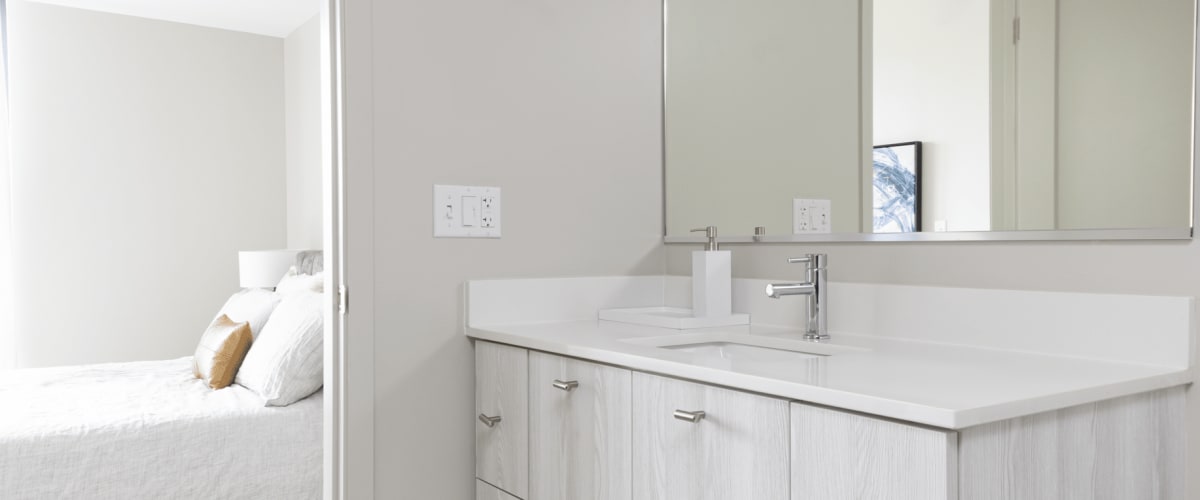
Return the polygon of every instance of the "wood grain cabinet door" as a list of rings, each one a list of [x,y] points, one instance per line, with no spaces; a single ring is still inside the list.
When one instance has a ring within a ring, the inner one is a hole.
[[[518,497],[528,498],[528,352],[524,349],[477,340],[475,347],[476,363],[476,477]]]
[[[954,500],[958,498],[957,475],[957,432],[930,428],[794,402],[791,408],[792,431],[792,500],[834,499],[893,500]]]
[[[631,495],[631,371],[594,363],[538,352],[530,352],[530,500],[628,500]]]
[[[1199,480],[1188,474],[1188,462],[1197,458],[1187,456],[1188,415],[1186,393],[1198,389],[1179,386],[990,423],[963,429],[960,436],[960,483],[962,500],[1049,500],[1072,499],[1103,500],[1181,500],[1188,497],[1187,482]]]
[[[786,500],[789,493],[788,403],[782,400],[642,373],[633,373],[633,499],[638,500],[680,499],[703,500],[751,499],[758,500]]]

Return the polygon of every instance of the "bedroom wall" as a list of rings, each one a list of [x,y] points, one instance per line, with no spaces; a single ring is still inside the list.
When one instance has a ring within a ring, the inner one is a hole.
[[[991,224],[990,201],[991,167],[988,156],[990,135],[989,0],[873,0],[873,141],[875,145],[923,140],[922,179],[922,227],[932,230],[936,221],[945,221],[949,230],[962,231],[987,230]]]
[[[662,273],[664,266],[661,241],[660,55],[661,3],[651,0],[591,2],[457,0],[448,2],[346,0],[348,114],[347,220],[351,341],[364,330],[354,330],[355,321],[372,321],[374,350],[374,498],[473,498],[474,452],[473,347],[463,334],[463,282],[483,278]],[[503,189],[503,239],[432,239],[432,184],[456,183],[498,186]]]
[[[282,39],[12,0],[8,4],[11,69],[15,310],[18,365],[23,367],[190,356],[198,338],[228,295],[237,290],[237,250],[279,248],[286,244]]]
[[[322,230],[321,113],[320,31],[319,16],[314,16],[284,39],[283,57],[286,129],[287,201],[287,249],[322,249]]]

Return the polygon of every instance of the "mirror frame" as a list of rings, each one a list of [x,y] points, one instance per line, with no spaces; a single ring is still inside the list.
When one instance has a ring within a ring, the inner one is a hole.
[[[1196,212],[1196,159],[1199,154],[1196,138],[1199,94],[1197,83],[1200,78],[1200,0],[1193,2],[1193,63],[1191,117],[1190,211],[1188,215],[1189,226],[1173,228],[1099,229],[1035,230],[887,233],[841,233],[766,235],[761,236],[739,235],[718,237],[718,242],[732,244],[767,243],[851,243],[874,242],[969,242],[1006,241],[1117,241],[1140,240],[1191,240],[1194,235]],[[708,242],[704,236],[672,236],[667,233],[667,189],[666,112],[667,66],[668,5],[671,0],[662,0],[661,65],[661,121],[663,220],[662,232],[664,244],[696,244]],[[870,120],[863,120],[859,139],[868,144],[860,144],[864,157],[864,172],[870,164],[871,140]],[[860,31],[872,20],[873,0],[859,0],[860,14]],[[860,59],[862,80],[873,77],[870,58],[862,57],[860,47]],[[862,99],[868,98],[869,86],[860,85]]]

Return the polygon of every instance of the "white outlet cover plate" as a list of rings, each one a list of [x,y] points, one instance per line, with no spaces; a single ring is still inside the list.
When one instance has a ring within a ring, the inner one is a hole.
[[[433,185],[433,237],[466,238],[501,238],[501,189],[496,187],[445,185]]]
[[[793,203],[793,234],[826,234],[831,233],[831,200],[794,198]]]

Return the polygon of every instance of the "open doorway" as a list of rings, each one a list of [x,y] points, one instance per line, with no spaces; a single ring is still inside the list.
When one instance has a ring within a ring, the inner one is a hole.
[[[121,496],[121,488],[136,488],[137,496],[188,497],[191,491],[232,498],[250,494],[225,478],[216,489],[187,468],[200,462],[289,473],[296,498],[314,498],[331,493],[330,421],[338,412],[320,386],[336,377],[324,366],[333,333],[317,330],[317,386],[281,399],[239,389],[235,374],[224,388],[198,391],[194,354],[222,315],[251,332],[245,356],[279,341],[263,337],[286,298],[272,298],[274,283],[254,284],[258,300],[279,302],[263,318],[235,318],[238,301],[250,296],[238,252],[273,249],[323,250],[319,298],[312,300],[326,329],[336,331],[338,254],[325,246],[334,239],[336,201],[330,202],[333,134],[328,9],[319,0],[274,2],[7,0],[4,5],[11,132],[11,183],[3,200],[12,213],[9,289],[22,291],[3,304],[13,317],[2,355],[14,369],[0,374],[0,397],[28,403],[25,414],[7,416],[3,429],[46,428],[50,414],[70,419],[75,393],[38,391],[60,376],[94,384],[85,394],[133,412],[123,415],[93,407],[74,416],[105,415],[104,419],[62,423],[82,431],[81,435],[43,433],[0,453],[0,491],[17,496],[55,496],[86,484],[103,496]],[[128,437],[129,461],[111,454],[113,441],[91,439],[99,435],[121,440],[119,428],[131,429],[125,416],[139,423]],[[181,453],[179,443],[202,434],[243,446],[207,447]],[[33,467],[26,455],[35,448],[41,456],[59,456],[54,467]],[[196,400],[180,402],[168,392],[186,385]],[[37,468],[54,472],[50,479],[38,477]],[[106,454],[104,461],[88,460],[89,453]],[[258,409],[241,407],[258,396]],[[228,429],[239,429],[246,439],[236,439]],[[105,461],[109,468],[86,468]],[[284,355],[297,350],[276,346]],[[226,476],[209,467],[209,476]]]

